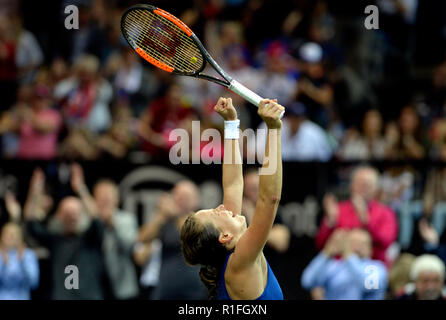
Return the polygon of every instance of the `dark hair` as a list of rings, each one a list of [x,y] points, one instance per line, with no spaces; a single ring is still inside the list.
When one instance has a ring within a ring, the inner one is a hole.
[[[202,265],[199,273],[201,280],[208,290],[209,299],[216,299],[218,292],[218,282],[221,271],[227,256],[234,250],[229,250],[222,244],[218,240],[220,233],[218,229],[214,225],[210,224],[203,225],[194,218],[193,214],[190,214],[184,223],[181,230],[181,235],[182,253],[187,263],[191,265]]]

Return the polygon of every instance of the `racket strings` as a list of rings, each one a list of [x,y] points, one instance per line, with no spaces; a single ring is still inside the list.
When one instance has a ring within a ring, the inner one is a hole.
[[[201,67],[203,63],[203,58],[201,53],[192,39],[188,36],[176,25],[170,21],[148,10],[139,10],[137,9],[130,12],[126,17],[124,23],[124,28],[127,34],[128,38],[135,46],[140,48],[144,51],[151,57],[163,63],[179,72],[190,73],[198,71]]]
[[[141,30],[136,30],[133,32],[130,31],[129,33],[133,39],[136,47],[142,48],[146,53],[149,52],[151,56],[155,58],[172,67],[175,67],[175,62],[166,55],[170,48],[166,44],[166,43],[161,41],[156,37],[152,36],[153,30],[148,31],[143,29]],[[180,60],[178,64],[184,69],[188,68],[186,67]],[[126,26],[134,27],[133,23]],[[174,50],[181,50],[177,48]],[[160,30],[156,31],[160,33]],[[154,49],[157,48],[157,50]]]
[[[174,60],[171,58],[164,55],[164,50],[169,50],[169,48],[155,38],[152,38],[150,43],[147,42],[147,38],[137,34],[134,36],[136,47],[143,48],[141,49],[150,55],[150,56],[179,71],[184,72],[192,72],[196,70],[191,70],[190,66],[189,66],[179,59]],[[186,55],[183,58],[187,56],[192,56],[189,58],[193,60],[192,55],[186,53],[177,47],[176,50]],[[161,49],[155,50],[151,49],[153,45],[153,43]]]
[[[192,53],[182,50],[180,46],[178,46],[174,49],[177,53],[175,54],[183,54],[182,59],[171,59],[173,58],[166,55],[172,48],[168,46],[164,42],[155,37],[150,37],[149,42],[147,36],[141,36],[145,33],[145,29],[142,33],[138,33],[134,34],[135,39],[138,47],[142,48],[146,52],[148,52],[151,57],[154,57],[169,66],[181,72],[193,72],[200,68],[196,67],[192,69],[192,67],[183,61],[187,58],[192,61],[195,59],[198,61],[196,54]],[[157,49],[152,48],[156,47]]]

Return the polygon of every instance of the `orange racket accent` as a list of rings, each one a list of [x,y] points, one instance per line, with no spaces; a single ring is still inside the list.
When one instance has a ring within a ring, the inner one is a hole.
[[[157,67],[163,70],[168,72],[172,72],[174,69],[174,68],[167,65],[166,64],[155,59],[150,56],[140,48],[138,46],[135,50],[137,53],[147,61],[151,63]]]
[[[176,17],[169,13],[161,9],[158,8],[153,11],[153,12],[157,14],[162,16],[170,21],[176,25],[181,29],[189,36],[191,36],[193,32],[192,31],[189,27]]]

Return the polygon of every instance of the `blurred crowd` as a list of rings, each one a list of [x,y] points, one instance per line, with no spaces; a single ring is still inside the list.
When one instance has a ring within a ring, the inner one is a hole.
[[[192,0],[177,2],[158,0],[151,3],[176,15],[195,32],[218,63],[234,78],[262,96],[276,98],[286,109],[282,134],[283,160],[288,161],[386,161],[404,164],[386,167],[380,174],[371,167],[360,167],[339,186],[340,192],[327,193],[322,202],[324,215],[315,241],[319,253],[302,274],[302,286],[310,291],[313,299],[381,299],[386,298],[441,299],[444,282],[446,207],[446,169],[435,167],[422,174],[410,164],[420,161],[446,161],[446,73],[445,4],[413,0],[395,0],[357,1],[344,7],[334,0],[282,0],[280,6],[269,0]],[[0,151],[2,159],[90,161],[104,159],[131,159],[135,155],[168,161],[169,132],[180,127],[191,133],[191,120],[200,120],[200,130],[223,127],[212,108],[220,95],[232,97],[243,128],[262,128],[254,107],[216,84],[186,77],[173,77],[145,62],[131,50],[121,35],[120,18],[125,9],[139,1],[121,0],[62,0],[39,4],[35,1],[0,1]],[[44,173],[37,169],[31,179],[26,201],[21,205],[10,192],[4,198],[10,221],[2,228],[0,264],[0,299],[29,299],[31,290],[37,288],[39,297],[59,299],[133,299],[139,297],[155,299],[205,298],[206,294],[198,278],[198,271],[185,266],[181,256],[178,229],[187,213],[198,208],[199,194],[193,182],[183,181],[161,199],[152,222],[138,227],[135,214],[119,210],[119,192],[113,180],[101,180],[89,191],[84,181],[81,166],[73,165],[71,169],[72,196],[56,202],[46,188]],[[270,249],[279,253],[287,251],[290,234],[286,226],[277,220],[269,242]],[[75,264],[86,284],[78,290],[66,290],[64,267]],[[79,30],[66,30],[64,8],[71,3],[79,7]],[[364,8],[375,3],[379,10],[379,30],[366,30]],[[256,177],[244,181],[252,190],[245,190],[248,221],[255,197]]]
[[[431,15],[437,5],[405,0],[376,0],[380,15],[379,30],[365,29],[362,0],[351,7],[334,6],[333,1],[284,1],[279,10],[271,0],[227,1],[200,1],[196,0],[174,5],[168,1],[152,2],[179,16],[201,38],[211,54],[229,74],[262,96],[276,98],[287,108],[284,130],[284,159],[289,161],[368,160],[414,160],[427,159],[444,160],[446,67],[444,37],[434,31],[444,26],[444,15],[435,20]],[[233,95],[216,84],[184,77],[172,77],[145,62],[129,48],[120,31],[120,18],[124,10],[136,2],[92,0],[57,1],[45,15],[53,23],[38,21],[30,12],[38,8],[28,1],[2,1],[0,9],[1,154],[3,158],[92,160],[106,157],[127,158],[134,152],[142,152],[149,157],[165,158],[170,147],[169,132],[176,128],[190,129],[192,120],[201,120],[201,131],[209,127],[220,128],[221,124],[212,112],[213,103],[221,95]],[[244,128],[256,128],[260,125],[255,109],[237,96],[233,96]],[[68,3],[79,7],[79,29],[65,29],[63,10]],[[436,51],[431,51],[425,42],[427,38]],[[262,21],[266,15],[270,23],[266,26]]]
[[[0,299],[107,299],[198,300],[207,298],[207,291],[199,277],[199,268],[187,265],[182,255],[179,231],[189,213],[197,211],[204,200],[196,184],[189,180],[180,180],[157,198],[157,204],[144,222],[139,221],[138,214],[120,208],[120,192],[117,183],[108,178],[99,178],[91,185],[87,185],[82,166],[74,162],[69,168],[69,191],[62,196],[55,191],[53,183],[41,168],[34,169],[25,199],[21,202],[12,191],[7,191],[4,198],[5,217],[0,217]],[[348,196],[328,191],[321,201],[322,216],[314,242],[316,253],[303,271],[295,270],[293,277],[300,279],[301,287],[312,299],[359,300],[377,299],[442,300],[446,298],[445,281],[446,246],[446,201],[439,201],[430,208],[428,202],[421,200],[403,202],[403,206],[392,208],[387,200],[381,196],[383,176],[374,167],[361,165],[354,168],[349,177]],[[264,250],[266,256],[274,264],[278,275],[284,279],[290,275],[283,272],[283,263],[295,255],[297,259],[307,260],[309,251],[300,247],[290,251],[294,235],[282,216],[283,207],[279,207],[277,216]],[[260,178],[257,170],[249,169],[244,173],[243,212],[249,225],[254,214]]]
[[[352,171],[349,187],[349,196],[341,202],[333,193],[327,193],[323,199],[323,216],[315,240],[319,252],[305,269],[301,277],[302,286],[311,292],[312,299],[371,300],[393,299],[422,300],[444,300],[446,296],[444,285],[445,278],[446,246],[446,234],[445,229],[446,211],[442,210],[443,202],[436,203],[434,210],[421,201],[412,202],[408,201],[401,207],[393,209],[388,202],[380,196],[380,174],[375,168],[368,166],[359,166]]]
[[[70,193],[59,199],[49,189],[50,183],[42,169],[36,168],[32,175],[25,201],[22,205],[11,191],[6,193],[5,200],[7,218],[0,228],[0,299],[96,299],[117,299],[121,300],[136,299],[171,300],[207,299],[207,290],[200,280],[198,268],[187,265],[182,254],[180,240],[180,228],[189,214],[200,209],[201,198],[197,184],[188,180],[181,180],[160,196],[149,220],[139,226],[136,212],[128,212],[119,208],[120,194],[116,182],[106,178],[97,180],[90,191],[86,184],[83,168],[74,162],[70,167]],[[243,200],[247,222],[251,221],[256,204],[259,180],[257,170],[245,172],[244,196]],[[268,250],[280,254],[288,250],[290,235],[289,229],[278,220],[274,225],[267,243]]]

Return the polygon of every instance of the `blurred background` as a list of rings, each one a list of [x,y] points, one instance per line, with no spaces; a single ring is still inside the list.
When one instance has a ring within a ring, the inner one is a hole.
[[[209,0],[153,1],[149,3],[172,13],[189,25],[224,71],[263,97],[277,98],[286,108],[283,131],[284,186],[280,210],[264,252],[281,285],[286,299],[443,299],[446,253],[446,15],[446,1],[393,0],[339,1],[329,0]],[[222,121],[212,108],[220,95],[232,97],[243,128],[263,128],[255,108],[216,84],[185,77],[174,77],[146,63],[130,49],[120,32],[120,18],[125,9],[140,2],[124,0],[0,0],[0,227],[0,299],[206,299],[206,291],[198,279],[198,269],[186,266],[181,257],[177,223],[190,211],[213,207],[222,202],[220,165],[173,165],[169,160],[169,131],[179,127],[191,132],[192,120],[200,120],[200,131],[210,128],[222,129]],[[245,213],[250,220],[257,193],[258,177],[253,164],[245,167]],[[379,10],[379,29],[369,30],[364,27],[366,6],[375,5]],[[65,29],[68,5],[79,8],[79,29]],[[72,272],[65,267],[74,265],[78,270],[78,290]],[[222,158],[220,149],[209,158]],[[205,141],[196,148],[205,149]]]

